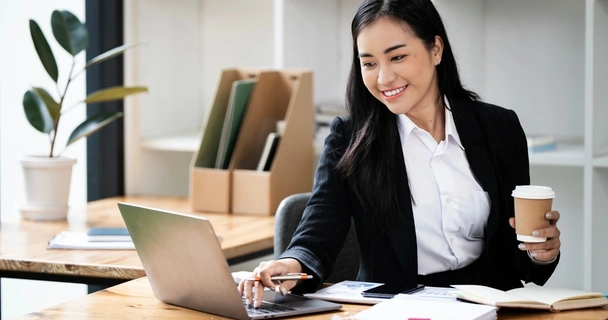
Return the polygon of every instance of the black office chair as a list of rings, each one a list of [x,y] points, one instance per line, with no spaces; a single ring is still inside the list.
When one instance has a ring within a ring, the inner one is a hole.
[[[286,197],[280,204],[276,212],[275,221],[274,255],[276,259],[287,248],[296,229],[301,219],[304,210],[311,195],[310,193],[300,193]],[[345,242],[344,246],[339,253],[335,262],[333,272],[325,282],[336,283],[345,280],[355,280],[359,269],[359,251],[354,224],[351,224],[351,228]]]

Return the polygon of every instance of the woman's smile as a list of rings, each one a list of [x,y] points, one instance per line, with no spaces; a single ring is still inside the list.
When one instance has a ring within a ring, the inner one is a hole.
[[[405,91],[408,86],[409,85],[405,85],[405,86],[394,88],[389,90],[385,90],[381,91],[383,96],[387,101],[391,101],[396,99],[402,95]]]

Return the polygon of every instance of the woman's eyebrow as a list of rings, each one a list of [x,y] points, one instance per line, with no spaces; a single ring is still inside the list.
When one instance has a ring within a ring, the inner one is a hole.
[[[384,50],[384,54],[387,54],[399,48],[405,47],[407,45],[403,44],[398,44],[393,46],[392,46]],[[364,57],[372,57],[374,56],[368,53],[362,52],[358,55],[359,58]]]

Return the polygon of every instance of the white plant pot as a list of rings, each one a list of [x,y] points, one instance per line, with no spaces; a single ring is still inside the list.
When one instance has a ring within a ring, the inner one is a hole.
[[[20,161],[23,169],[25,193],[25,204],[19,206],[22,218],[34,220],[57,220],[66,219],[69,207],[68,205],[73,164],[77,163],[75,159],[60,157],[26,156],[21,156]]]

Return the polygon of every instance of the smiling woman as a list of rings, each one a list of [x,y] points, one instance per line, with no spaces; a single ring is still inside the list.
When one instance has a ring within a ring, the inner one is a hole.
[[[405,285],[447,286],[458,283],[480,284],[504,290],[522,286],[522,281],[544,284],[554,271],[560,251],[560,232],[556,225],[560,213],[548,215],[548,227],[536,230],[548,238],[543,244],[527,244],[521,249],[513,231],[514,219],[513,203],[509,193],[517,186],[530,184],[529,166],[525,134],[514,111],[479,101],[479,96],[463,87],[444,25],[431,0],[365,0],[358,9],[351,24],[353,46],[351,67],[346,94],[348,116],[334,119],[319,162],[312,195],[290,244],[279,260],[261,263],[254,271],[264,285],[273,288],[271,276],[297,272],[312,274],[315,278],[301,283],[284,282],[280,285],[302,291],[314,291],[331,272],[336,255],[343,244],[352,219],[355,224],[361,257],[357,280]],[[239,288],[250,302],[252,290],[261,293],[262,285],[253,290],[251,283],[242,282]]]

